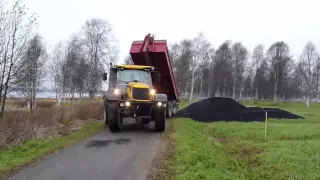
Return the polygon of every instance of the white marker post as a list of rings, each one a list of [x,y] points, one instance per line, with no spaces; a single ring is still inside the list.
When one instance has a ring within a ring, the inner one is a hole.
[[[267,112],[266,110],[265,117],[265,141],[267,138],[267,123],[268,117],[267,116]]]

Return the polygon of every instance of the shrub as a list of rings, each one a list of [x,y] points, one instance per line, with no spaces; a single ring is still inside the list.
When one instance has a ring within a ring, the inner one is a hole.
[[[51,102],[39,101],[40,102],[36,109],[34,109],[32,119],[29,109],[19,110],[9,110],[5,111],[3,120],[0,123],[0,147],[4,147],[10,145],[14,145],[25,142],[30,139],[41,138],[46,138],[56,136],[66,135],[67,134],[74,129],[77,129],[78,127],[90,122],[93,120],[98,120],[102,119],[102,109],[101,102],[96,102],[81,104],[76,104],[69,106],[56,107],[52,101]],[[14,103],[21,105],[21,100]]]

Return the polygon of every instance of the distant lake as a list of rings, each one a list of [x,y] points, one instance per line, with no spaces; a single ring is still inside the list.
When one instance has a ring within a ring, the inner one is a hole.
[[[56,98],[56,93],[54,92],[39,92],[36,96],[36,98]],[[8,97],[10,97],[23,98],[24,96],[19,93],[15,92],[12,92],[8,94]],[[75,98],[78,98],[79,97],[79,93],[75,93]],[[86,93],[81,96],[83,96],[88,97],[88,93]],[[99,96],[102,94],[98,93],[97,96]],[[70,96],[71,98],[71,95]]]

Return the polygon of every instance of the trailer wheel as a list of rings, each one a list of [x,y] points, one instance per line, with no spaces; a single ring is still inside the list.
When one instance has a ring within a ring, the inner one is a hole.
[[[108,122],[109,128],[111,132],[119,132],[121,131],[123,126],[119,111],[118,110],[118,104],[117,102],[113,102],[108,104],[108,113],[107,118],[108,116]]]
[[[164,132],[165,128],[166,118],[166,110],[164,109],[156,109],[155,112],[155,121],[154,119],[155,123],[154,121],[155,125],[155,131],[158,132]]]
[[[167,109],[166,114],[167,118],[171,118],[172,117],[172,113],[173,107],[172,109],[172,104],[169,100],[167,103]]]
[[[172,112],[173,116],[177,114],[178,110],[178,106],[176,102],[177,101],[173,101],[172,106]]]

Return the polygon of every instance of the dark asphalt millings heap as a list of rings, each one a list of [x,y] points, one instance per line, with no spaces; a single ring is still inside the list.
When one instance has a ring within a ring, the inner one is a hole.
[[[231,98],[226,98],[216,97],[214,98],[210,98],[202,100],[192,104],[185,108],[178,111],[176,117],[190,118],[196,121],[204,122],[225,121],[239,121],[244,122],[261,121],[265,121],[265,112],[267,112],[268,118],[281,119],[304,119],[303,117],[293,114],[287,111],[281,109],[271,108],[247,107],[239,103]]]

